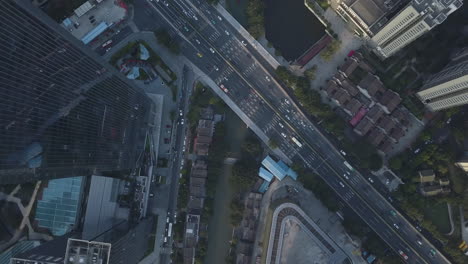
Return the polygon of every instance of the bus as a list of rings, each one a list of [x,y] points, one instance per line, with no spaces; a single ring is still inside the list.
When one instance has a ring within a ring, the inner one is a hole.
[[[346,161],[344,161],[344,165],[349,169],[352,171],[355,169]]]
[[[171,237],[172,231],[172,223],[169,223],[168,230],[168,232],[167,237]]]
[[[292,141],[299,147],[302,147],[302,144],[294,137],[292,137]]]

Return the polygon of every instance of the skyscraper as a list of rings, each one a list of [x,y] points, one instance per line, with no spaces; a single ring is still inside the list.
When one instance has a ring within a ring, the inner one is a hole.
[[[133,86],[114,69],[39,10],[26,0],[0,0],[0,152],[0,184],[21,182],[72,176],[85,176],[91,174],[131,170],[134,166],[138,152],[142,150],[144,135],[150,124],[148,120],[153,107],[152,101],[140,90]]]
[[[370,44],[375,48],[375,52],[383,58],[388,58],[401,49],[410,43],[446,20],[448,16],[463,5],[463,0],[414,0],[410,1],[402,0],[342,0],[337,8],[338,13],[346,20],[351,22],[358,28],[358,32],[370,39]]]
[[[468,103],[468,47],[456,54],[448,65],[440,72],[431,76],[423,86],[421,91],[417,93],[417,96],[430,110],[435,111],[466,104]]]

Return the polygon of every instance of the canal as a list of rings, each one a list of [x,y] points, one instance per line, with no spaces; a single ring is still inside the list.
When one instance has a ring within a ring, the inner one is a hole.
[[[279,50],[284,58],[289,61],[294,61],[325,35],[325,27],[305,5],[303,0],[265,0],[266,4],[265,15],[265,29],[266,39],[278,50]]]
[[[207,264],[216,264],[225,263],[225,257],[226,257],[230,247],[229,241],[231,240],[232,230],[230,223],[230,203],[233,196],[233,190],[230,185],[229,178],[232,172],[232,165],[224,164],[223,171],[219,177],[216,188],[216,192],[214,202],[214,213],[209,222],[208,235],[209,233],[207,254],[204,263]],[[230,111],[226,114],[225,125],[226,123],[226,136],[225,141],[229,146],[229,153],[239,153],[243,142],[247,134],[248,130],[246,126],[234,112]]]

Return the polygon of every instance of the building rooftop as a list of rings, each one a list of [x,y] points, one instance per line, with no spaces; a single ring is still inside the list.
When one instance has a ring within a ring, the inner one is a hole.
[[[389,135],[392,138],[397,141],[399,141],[399,139],[405,135],[405,130],[400,126],[396,125],[391,131]]]
[[[386,154],[392,150],[394,145],[391,139],[387,137],[384,138],[384,139],[378,147],[379,150],[385,154]]]
[[[384,114],[384,112],[379,105],[374,105],[368,112],[366,116],[373,122],[376,123],[378,123],[380,119],[381,119]]]
[[[384,106],[386,107],[389,113],[393,111],[399,105],[402,100],[399,95],[399,94],[393,91],[389,90],[387,90],[381,97],[379,102]]]
[[[370,143],[375,146],[377,146],[382,142],[385,137],[385,135],[382,130],[379,129],[374,127],[369,134],[367,138]]]
[[[353,98],[345,104],[345,109],[346,109],[351,112],[352,115],[354,115],[359,111],[362,106],[362,105],[357,99]]]
[[[363,89],[366,90],[368,95],[373,98],[379,100],[385,92],[386,90],[383,83],[374,75],[370,73],[369,73],[359,82],[358,86]]]
[[[326,86],[325,90],[328,95],[328,96],[333,97],[336,92],[339,88],[338,84],[333,80],[331,80],[327,82],[327,86]]]
[[[346,79],[341,82],[341,86],[352,96],[356,96],[359,92],[359,91],[354,84],[353,84],[348,80]]]
[[[395,127],[395,123],[392,118],[391,119],[388,115],[384,115],[377,124],[380,128],[382,128],[386,133],[390,133],[391,130]]]
[[[349,94],[343,88],[339,88],[338,90],[333,97],[340,105],[345,105],[351,98]]]
[[[433,182],[435,179],[435,175],[433,170],[422,170],[418,172],[418,173],[420,177],[420,182],[423,183]]]
[[[204,186],[206,182],[206,178],[194,177],[190,177],[190,185],[193,186]]]
[[[409,114],[407,110],[402,107],[398,107],[392,112],[391,116],[404,127],[408,127],[409,125],[409,120],[408,116]]]
[[[373,129],[374,125],[367,116],[360,121],[354,130],[356,133],[362,136],[363,136],[369,132],[372,127]]]
[[[47,186],[42,191],[41,198],[38,200],[34,219],[38,226],[40,227],[49,229],[54,236],[61,236],[71,231],[78,219],[82,197],[82,193],[84,186],[85,177],[69,177],[67,178],[56,179],[48,181]]]
[[[268,183],[272,181],[274,176],[267,170],[262,167],[260,167],[258,175],[267,182],[268,182]]]
[[[344,64],[340,66],[339,71],[346,76],[350,76],[358,66],[359,65],[357,61],[353,59],[350,58],[346,60]]]

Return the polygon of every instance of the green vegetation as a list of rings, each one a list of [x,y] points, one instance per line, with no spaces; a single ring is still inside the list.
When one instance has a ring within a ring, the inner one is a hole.
[[[273,138],[271,138],[268,143],[268,145],[271,149],[275,149],[279,147],[277,146],[279,146],[277,141]]]
[[[445,202],[441,202],[436,204],[432,204],[424,208],[424,217],[430,220],[434,225],[440,233],[445,234],[450,232],[450,224],[447,205]]]
[[[171,36],[165,29],[161,28],[154,32],[158,42],[168,48],[172,53],[177,55],[178,54],[180,53],[180,47],[179,45]]]
[[[232,174],[229,180],[234,187],[235,192],[243,192],[247,190],[250,186],[254,184],[257,178],[258,169],[260,165],[258,158],[261,154],[262,150],[261,144],[257,137],[249,130],[249,134],[245,140],[241,147],[241,158],[235,163],[233,167]]]
[[[303,184],[304,188],[311,190],[318,199],[331,211],[336,212],[339,208],[339,198],[336,196],[334,191],[315,173],[309,170],[303,168],[302,166],[294,165],[294,168],[298,174],[298,180]]]
[[[265,6],[264,1],[260,0],[249,0],[247,7],[246,14],[247,12],[247,29],[250,34],[255,38],[257,39],[264,34],[264,10]]]
[[[312,67],[308,69],[304,72],[304,76],[306,77],[310,80],[315,80],[316,77],[317,65],[313,65]]]
[[[341,42],[338,40],[333,40],[320,54],[321,58],[326,61],[330,61],[333,57],[335,53],[339,50],[341,46]]]
[[[140,76],[136,79],[141,80],[147,80],[149,77],[145,70],[141,68],[139,68],[139,72]]]
[[[209,4],[216,5],[219,3],[219,0],[206,0]]]
[[[154,219],[155,219],[150,232],[148,235],[148,245],[144,255],[142,258],[143,259],[147,256],[151,254],[154,250],[155,240],[156,230],[158,222],[158,216],[156,215],[155,214]]]
[[[318,0],[316,1],[321,8],[325,11],[330,5],[327,0]]]
[[[179,187],[177,204],[178,210],[179,211],[186,208],[188,203],[189,193],[189,188],[188,177],[187,175],[183,175],[179,180]]]

